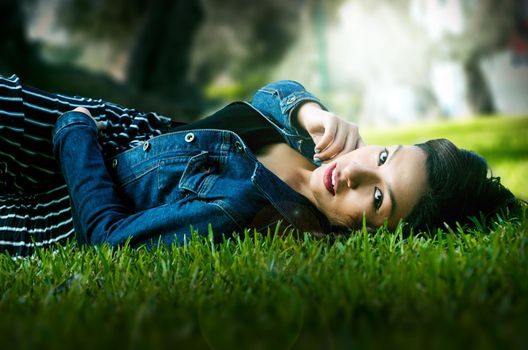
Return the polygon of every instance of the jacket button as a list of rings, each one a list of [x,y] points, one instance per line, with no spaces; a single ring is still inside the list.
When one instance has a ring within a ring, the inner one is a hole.
[[[238,150],[242,151],[243,149],[243,145],[238,141],[236,141],[235,146],[236,146]]]
[[[112,163],[112,167],[115,168],[118,164],[118,160],[117,159],[113,159]]]
[[[289,104],[293,103],[296,99],[296,97],[294,96],[290,96],[292,97],[288,98],[287,103]]]
[[[186,137],[184,138],[186,142],[191,142],[195,139],[195,135],[192,133],[188,133],[184,136]]]
[[[146,142],[144,142],[143,146],[143,150],[146,151],[150,148],[150,144],[147,140]]]

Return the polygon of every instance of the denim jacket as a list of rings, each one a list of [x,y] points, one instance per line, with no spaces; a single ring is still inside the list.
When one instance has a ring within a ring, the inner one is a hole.
[[[166,243],[182,243],[191,236],[191,228],[203,235],[208,235],[211,229],[216,242],[223,236],[251,228],[261,229],[280,220],[301,230],[324,232],[329,228],[326,218],[304,197],[296,192],[261,164],[239,136],[231,131],[211,129],[172,132],[155,137],[106,161],[98,147],[96,126],[92,118],[80,112],[67,112],[57,120],[53,133],[53,148],[68,186],[72,205],[72,212],[78,241],[83,244],[120,244],[130,240],[131,245]],[[308,133],[297,126],[293,117],[298,106],[307,101],[320,102],[300,84],[292,81],[280,81],[261,88],[254,96],[251,103],[245,102],[273,124],[288,144],[312,161],[314,145]]]

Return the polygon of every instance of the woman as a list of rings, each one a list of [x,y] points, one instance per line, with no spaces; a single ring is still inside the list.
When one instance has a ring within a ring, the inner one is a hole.
[[[364,223],[371,229],[387,224],[392,229],[404,218],[418,229],[465,220],[468,215],[491,214],[516,203],[514,196],[494,179],[487,178],[487,166],[484,160],[473,153],[460,150],[447,140],[433,140],[421,145],[368,146],[363,143],[356,126],[325,110],[320,101],[292,80],[273,83],[259,90],[250,103],[233,102],[209,117],[190,124],[176,123],[154,113],[143,113],[99,100],[50,94],[25,86],[14,76],[0,79],[0,136],[3,145],[0,155],[2,194],[0,201],[0,247],[14,254],[29,254],[34,247],[61,242],[75,234],[79,243],[117,245],[129,240],[133,246],[144,245],[182,243],[189,238],[192,228],[205,235],[211,227],[216,239],[247,228],[262,229],[280,220],[301,230],[322,233],[360,227]]]

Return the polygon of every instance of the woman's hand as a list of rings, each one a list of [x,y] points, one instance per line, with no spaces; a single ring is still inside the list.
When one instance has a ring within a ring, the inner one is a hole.
[[[88,109],[87,109],[83,107],[78,107],[71,111],[73,111],[83,113],[91,117],[92,117],[92,118],[96,124],[97,129],[99,132],[106,128],[106,123],[99,121],[98,121],[94,118],[91,115],[91,114]]]
[[[345,153],[352,151],[365,145],[359,133],[358,126],[353,123],[345,121],[334,114],[330,112],[323,110],[320,105],[314,102],[308,102],[301,105],[297,113],[297,117],[300,125],[310,134],[315,144],[315,151],[317,155],[313,156],[321,161],[325,161]]]

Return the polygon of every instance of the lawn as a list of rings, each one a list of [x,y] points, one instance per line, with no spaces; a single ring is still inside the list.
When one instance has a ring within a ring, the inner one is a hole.
[[[17,260],[0,253],[0,337],[5,348],[119,348],[305,349],[434,348],[525,349],[528,342],[528,224],[525,212],[522,218],[510,221],[498,220],[490,230],[483,228],[446,230],[402,238],[399,230],[392,232],[382,229],[373,235],[359,230],[348,237],[317,239],[308,235],[242,232],[218,245],[211,244],[209,238],[195,236],[184,248],[144,250],[80,247],[73,243],[54,251],[40,250],[31,258]],[[477,120],[387,132],[365,132],[366,142],[405,143],[441,136],[450,138],[463,147],[478,151],[487,157],[495,171],[518,196],[528,197],[528,190],[520,175],[528,171],[528,118],[488,118]]]

